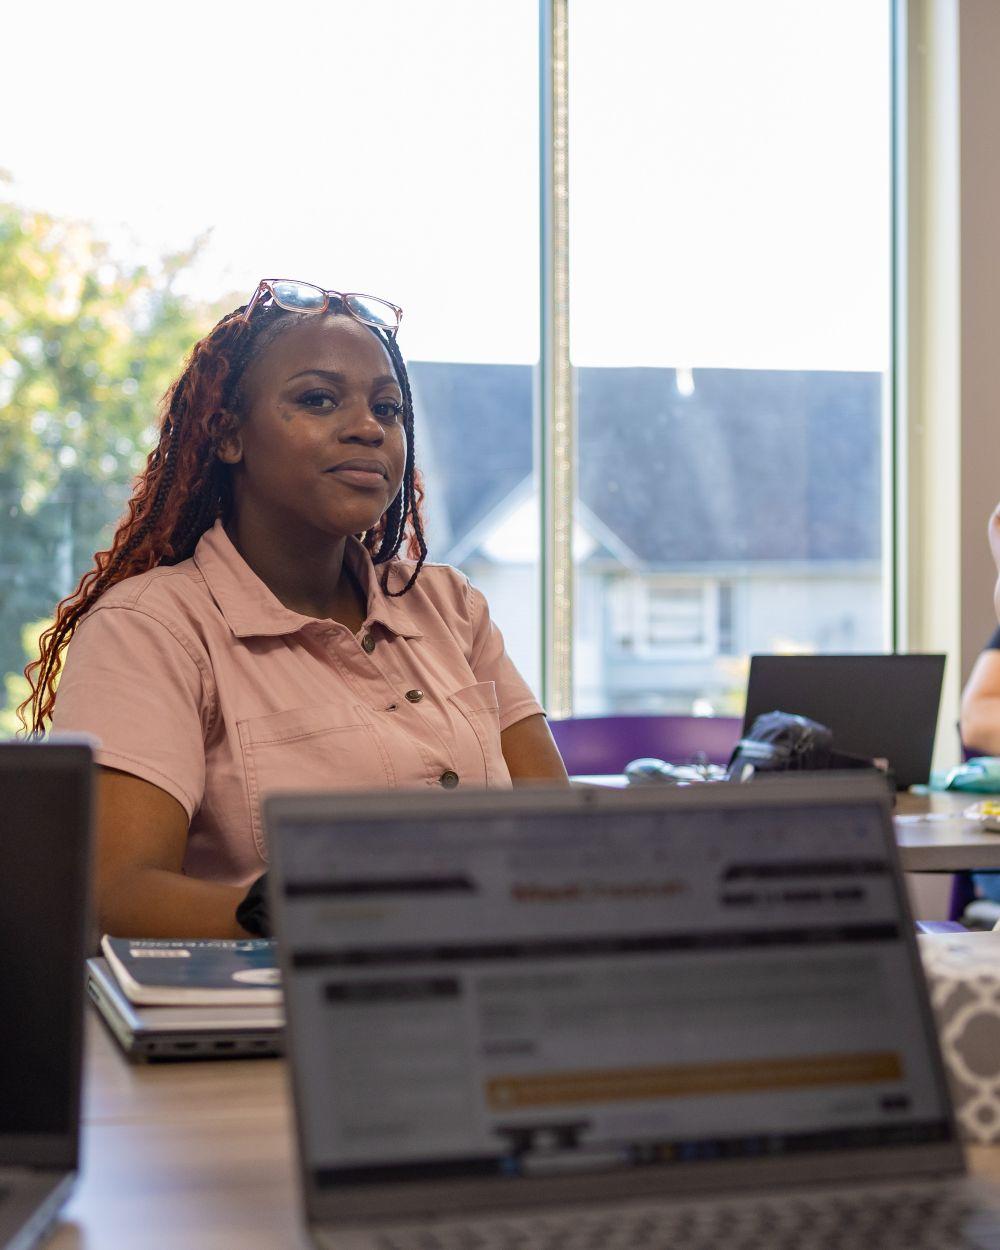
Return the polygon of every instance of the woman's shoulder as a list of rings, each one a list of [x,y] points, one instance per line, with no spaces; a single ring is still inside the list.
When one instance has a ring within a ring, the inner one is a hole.
[[[157,620],[169,628],[180,626],[191,627],[202,616],[211,599],[204,578],[193,559],[187,559],[175,565],[158,567],[123,579],[103,592],[86,614],[88,619],[109,610],[132,610],[145,617]]]
[[[421,567],[413,586],[395,601],[412,607],[425,606],[440,613],[468,615],[470,608],[470,595],[473,589],[468,577],[461,571],[453,566],[441,563],[425,562]],[[416,561],[408,559],[394,559],[389,566],[388,588],[397,594],[408,583],[416,568]]]

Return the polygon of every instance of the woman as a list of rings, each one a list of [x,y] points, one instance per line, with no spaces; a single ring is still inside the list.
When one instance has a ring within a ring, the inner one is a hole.
[[[510,661],[480,593],[448,566],[426,565],[413,453],[413,412],[406,370],[395,340],[401,310],[386,302],[284,280],[264,280],[247,305],[224,318],[197,346],[165,399],[160,435],[108,552],[102,552],[42,638],[41,658],[29,667],[31,730],[86,731],[99,738],[97,902],[101,930],[132,936],[240,936],[234,910],[267,866],[259,800],[270,789],[510,786],[512,782],[568,780],[541,709]],[[408,534],[410,560],[397,555]]]
[[[960,719],[960,732],[963,745],[967,750],[980,755],[1000,755],[1000,624],[973,666],[962,693]],[[991,515],[988,526],[988,539],[994,562],[1000,575],[1000,505]],[[1000,622],[1000,576],[994,589],[994,608]]]

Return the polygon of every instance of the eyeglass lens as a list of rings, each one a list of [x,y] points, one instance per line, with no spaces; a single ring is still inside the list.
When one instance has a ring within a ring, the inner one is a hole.
[[[310,284],[292,280],[282,280],[271,284],[272,293],[279,304],[287,308],[314,311],[325,307],[326,296],[323,290]]]
[[[372,297],[366,297],[353,294],[347,297],[345,301],[349,309],[360,318],[376,325],[394,329],[398,323],[398,318],[394,309],[382,301]]]

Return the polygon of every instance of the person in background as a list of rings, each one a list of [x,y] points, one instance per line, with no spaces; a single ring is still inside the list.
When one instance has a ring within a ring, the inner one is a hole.
[[[410,387],[396,339],[401,310],[384,299],[329,291],[297,280],[262,280],[248,303],[226,316],[197,345],[165,398],[159,436],[110,545],[63,603],[26,672],[33,691],[20,710],[27,730],[87,732],[100,742],[96,905],[102,931],[136,937],[232,937],[267,929],[245,921],[247,898],[259,897],[268,857],[261,822],[261,796],[274,789],[507,787],[526,782],[569,784],[541,707],[510,660],[482,595],[455,568],[426,563]]]
[[[960,716],[960,730],[963,746],[971,755],[1000,756],[1000,626],[998,626],[977,658],[962,693]]]
[[[960,709],[960,735],[964,750],[971,755],[1000,756],[1000,623],[976,660],[962,693]],[[979,927],[986,927],[995,920],[1000,920],[1000,872],[982,872],[971,874],[977,901],[968,909],[966,923],[970,923],[973,911],[983,913],[975,918]],[[988,525],[988,540],[998,575],[994,591],[994,608],[1000,622],[1000,505],[991,515]]]
[[[963,746],[971,755],[1000,756],[1000,623],[976,661],[962,693],[960,711],[960,732]],[[998,573],[998,579],[994,591],[994,608],[1000,622],[1000,505],[991,515],[988,526],[988,537],[991,551]]]

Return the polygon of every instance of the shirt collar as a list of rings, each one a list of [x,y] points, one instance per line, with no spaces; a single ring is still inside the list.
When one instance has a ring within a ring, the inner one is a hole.
[[[236,637],[275,636],[293,633],[315,623],[316,619],[287,609],[266,585],[250,568],[236,549],[224,528],[221,519],[217,519],[213,527],[203,534],[194,551],[194,561],[228,626]],[[368,552],[356,538],[348,537],[344,557],[367,597],[366,625],[378,622],[392,633],[410,638],[423,636],[399,599],[386,597]],[[400,580],[394,569],[390,575],[390,584]]]

